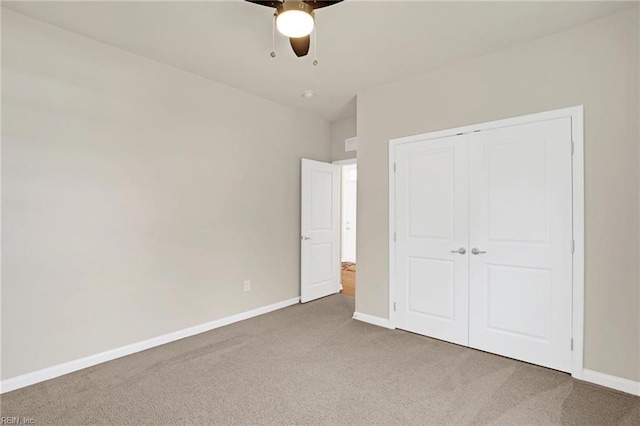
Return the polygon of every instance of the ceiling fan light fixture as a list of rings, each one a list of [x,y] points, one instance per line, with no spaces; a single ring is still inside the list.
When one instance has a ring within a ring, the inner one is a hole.
[[[298,38],[307,36],[313,31],[314,23],[313,8],[306,3],[301,1],[285,1],[281,10],[278,11],[276,19],[276,25],[280,33],[291,38]]]

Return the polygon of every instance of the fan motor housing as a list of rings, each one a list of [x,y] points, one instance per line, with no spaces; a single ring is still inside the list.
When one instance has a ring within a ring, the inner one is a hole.
[[[295,0],[296,1],[285,1],[280,5],[276,7],[276,15],[287,11],[296,10],[303,11],[307,13],[311,16],[315,18],[314,14],[314,10],[312,6],[307,3],[303,1],[299,1]]]

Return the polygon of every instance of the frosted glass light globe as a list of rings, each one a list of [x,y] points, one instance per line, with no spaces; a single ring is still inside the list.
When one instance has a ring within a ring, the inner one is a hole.
[[[314,18],[308,13],[301,10],[286,10],[280,13],[279,13],[276,19],[276,25],[280,33],[288,37],[295,38],[303,37],[308,35],[313,31],[314,25]]]

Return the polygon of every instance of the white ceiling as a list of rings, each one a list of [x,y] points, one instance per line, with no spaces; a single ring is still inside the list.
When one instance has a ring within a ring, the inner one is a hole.
[[[116,47],[138,54],[326,119],[330,121],[355,116],[355,95],[370,88],[557,32],[567,28],[635,6],[637,2],[495,2],[364,1],[350,0],[316,11],[319,65],[313,67],[313,44],[309,56],[296,59],[284,36],[276,35],[277,58],[273,59],[269,54],[272,49],[272,9],[238,0],[194,2],[177,1],[169,2],[54,2],[2,2],[3,6]],[[301,97],[304,90],[313,90],[318,94],[310,100]]]

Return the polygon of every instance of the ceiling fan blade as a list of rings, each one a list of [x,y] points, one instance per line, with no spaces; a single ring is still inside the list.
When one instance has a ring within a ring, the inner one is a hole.
[[[276,8],[282,4],[282,1],[278,0],[265,1],[249,0],[245,0],[245,1],[256,4],[268,7]]]
[[[328,1],[310,0],[304,0],[305,2],[306,3],[310,5],[314,10],[317,9],[333,5],[342,2],[343,0]]]
[[[309,51],[310,43],[310,35],[298,38],[290,38],[290,43],[292,48],[296,55],[296,56],[301,57],[307,55]]]

